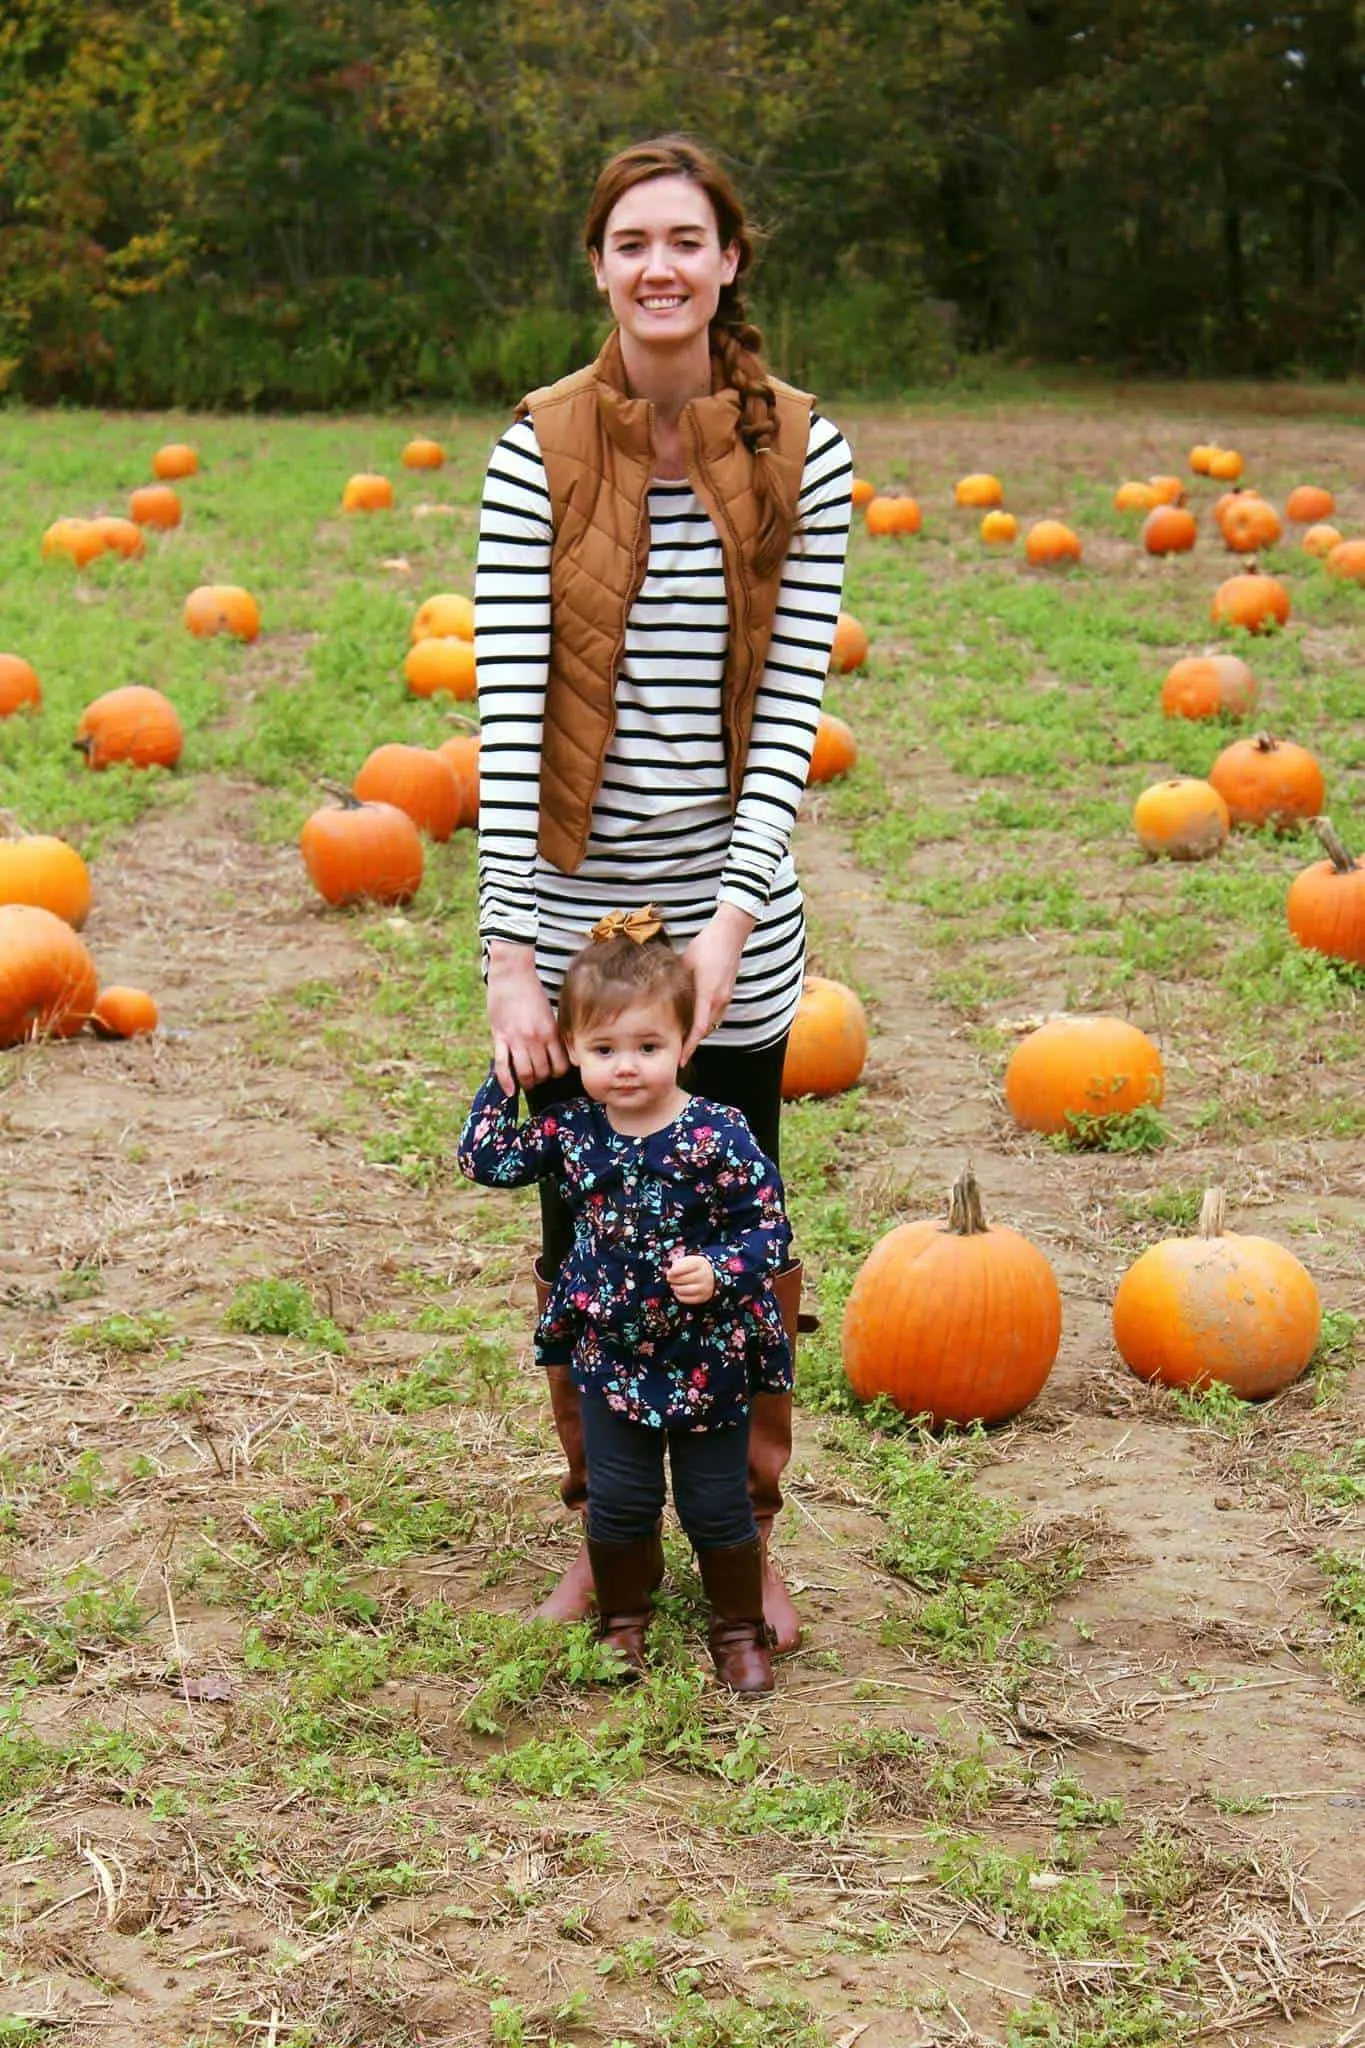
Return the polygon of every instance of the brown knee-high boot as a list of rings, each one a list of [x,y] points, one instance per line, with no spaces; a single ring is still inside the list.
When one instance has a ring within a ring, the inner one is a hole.
[[[741,1693],[771,1692],[774,1683],[763,1595],[763,1551],[757,1538],[733,1547],[697,1553],[698,1567],[710,1609],[708,1641],[718,1678],[727,1687]]]
[[[589,1537],[587,1544],[599,1615],[598,1633],[601,1640],[616,1652],[621,1662],[620,1679],[630,1683],[646,1671],[645,1634],[652,1609],[654,1593],[663,1579],[664,1559],[661,1538],[657,1529],[645,1540],[623,1544],[602,1542]]]
[[[772,1633],[774,1654],[782,1655],[800,1646],[801,1623],[789,1593],[768,1552],[774,1519],[782,1507],[781,1476],[790,1460],[792,1445],[792,1395],[758,1392],[751,1400],[749,1452],[749,1492],[763,1553],[763,1614]],[[800,1311],[803,1267],[797,1260],[773,1277],[774,1292],[795,1359],[798,1335],[818,1328],[818,1318]]]
[[[578,1393],[568,1366],[554,1365],[545,1369],[555,1428],[566,1460],[566,1473],[559,1486],[564,1506],[584,1517],[587,1503],[587,1476]],[[593,1574],[585,1542],[546,1599],[534,1611],[534,1618],[567,1622],[582,1620],[592,1612],[594,1597]],[[538,1317],[543,1312],[551,1290],[537,1261],[533,1271]]]

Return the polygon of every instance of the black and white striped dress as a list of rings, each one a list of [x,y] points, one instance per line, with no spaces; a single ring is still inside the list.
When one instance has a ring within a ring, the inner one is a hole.
[[[840,601],[850,512],[851,455],[836,427],[813,418],[796,534],[784,566],[771,645],[755,703],[748,757],[737,811],[730,808],[720,707],[728,627],[721,546],[711,519],[687,481],[657,480],[649,488],[650,547],[646,578],[631,611],[615,696],[615,721],[584,859],[575,874],[565,874],[538,856],[539,774],[550,636],[551,501],[532,420],[513,424],[493,451],[484,489],[476,573],[476,651],[481,729],[479,863],[481,936],[535,944],[538,973],[553,1003],[566,965],[600,915],[653,901],[680,952],[725,901],[756,916],[730,1009],[707,1043],[755,1049],[777,1041],[790,1026],[801,988],[806,947],[802,899],[788,848],[812,750]]]

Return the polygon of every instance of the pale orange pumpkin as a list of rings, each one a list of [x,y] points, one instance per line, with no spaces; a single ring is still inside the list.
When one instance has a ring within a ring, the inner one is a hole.
[[[105,551],[106,541],[93,520],[63,516],[46,529],[41,542],[41,556],[47,560],[69,560],[79,571]]]
[[[1003,487],[999,478],[992,473],[972,473],[959,480],[955,486],[954,496],[957,506],[983,510],[998,507],[1003,503]]]
[[[107,551],[118,553],[123,559],[136,559],[145,554],[146,544],[142,530],[134,521],[114,515],[101,515],[91,522],[102,540]]]
[[[1062,1015],[1051,1018],[1024,1038],[1010,1060],[1005,1077],[1006,1101],[1015,1120],[1025,1129],[1052,1134],[1065,1133],[1078,1117],[1095,1118],[1125,1114],[1142,1107],[1159,1107],[1164,1095],[1164,1069],[1161,1054],[1154,1042],[1136,1026],[1113,1016]]]
[[[1316,558],[1325,559],[1342,543],[1342,536],[1339,530],[1329,524],[1315,524],[1307,529],[1303,536],[1301,545],[1304,552]]]
[[[0,718],[8,717],[21,710],[38,711],[42,706],[42,692],[39,678],[29,662],[14,654],[0,653]]]
[[[808,784],[821,783],[835,779],[847,773],[855,764],[857,753],[856,741],[850,727],[832,714],[821,712],[807,780]]]
[[[451,765],[434,749],[392,742],[375,748],[355,776],[352,793],[362,800],[391,804],[403,811],[433,840],[444,843],[456,829],[460,816],[460,792]]]
[[[1147,514],[1162,501],[1160,494],[1151,484],[1140,480],[1128,480],[1121,484],[1115,494],[1113,502],[1114,509],[1121,513],[1140,511]]]
[[[323,807],[313,813],[301,828],[300,849],[311,881],[327,903],[335,908],[368,901],[394,906],[409,902],[421,885],[424,862],[422,838],[418,827],[404,811],[388,803],[359,802],[348,791],[336,788],[339,807]]]
[[[1144,522],[1142,533],[1143,546],[1148,553],[1157,556],[1187,551],[1193,548],[1197,539],[1197,527],[1193,516],[1182,507],[1163,503],[1152,510]]]
[[[92,702],[81,715],[74,745],[84,753],[88,767],[99,771],[119,761],[138,767],[175,767],[183,749],[183,731],[176,709],[162,693],[145,685],[129,685],[110,691]]]
[[[902,1224],[880,1239],[856,1275],[844,1312],[841,1333],[843,1363],[852,1391],[863,1401],[885,1395],[907,1415],[926,1415],[935,1427],[998,1424],[1020,1413],[1038,1395],[1055,1362],[1061,1334],[1062,1304],[1055,1273],[1040,1250],[1014,1229],[987,1224],[975,1179],[968,1167],[951,1189],[948,1217]]]
[[[196,637],[207,638],[226,632],[245,642],[254,642],[260,631],[260,613],[256,600],[243,587],[228,585],[203,585],[192,591],[185,601],[183,619],[190,632]]]
[[[477,828],[479,812],[479,761],[480,741],[477,733],[459,732],[442,742],[435,750],[451,770],[459,792],[460,808],[457,828]]]
[[[814,975],[807,975],[788,1040],[781,1083],[783,1099],[789,1100],[808,1095],[827,1096],[854,1086],[863,1071],[868,1049],[868,1030],[865,1010],[856,992],[839,981]]]
[[[866,506],[865,518],[868,534],[878,536],[902,536],[919,534],[922,523],[922,512],[917,500],[908,495],[873,497]]]
[[[445,463],[445,451],[441,443],[433,439],[418,437],[409,441],[403,449],[401,458],[403,465],[409,469],[427,471],[440,469]]]
[[[1081,543],[1074,531],[1061,521],[1047,519],[1035,524],[1029,531],[1025,543],[1027,560],[1034,566],[1053,566],[1070,562],[1078,562],[1081,558]]]
[[[181,501],[173,488],[166,484],[155,484],[140,487],[132,492],[129,499],[129,519],[137,525],[162,530],[170,530],[179,526],[182,519]]]
[[[84,1028],[96,996],[97,972],[88,949],[69,924],[46,908],[24,904],[0,905],[0,1049],[45,1037],[70,1038]]]
[[[1261,1236],[1233,1234],[1224,1229],[1225,1200],[1222,1188],[1205,1194],[1196,1236],[1169,1239],[1147,1249],[1126,1272],[1117,1289],[1112,1310],[1114,1339],[1125,1364],[1141,1379],[1183,1389],[1221,1383],[1243,1399],[1261,1399],[1279,1392],[1302,1373],[1317,1349],[1322,1311],[1314,1282],[1292,1252]]]
[[[1335,501],[1333,493],[1322,487],[1304,484],[1296,487],[1290,492],[1285,509],[1285,517],[1293,523],[1313,524],[1330,520],[1335,510]]]
[[[875,485],[865,478],[854,477],[851,487],[851,504],[856,509],[864,509],[878,495]]]
[[[1304,747],[1263,734],[1234,741],[1219,754],[1210,771],[1209,780],[1224,798],[1232,825],[1267,825],[1285,829],[1321,813],[1325,799],[1325,778],[1316,757]]]
[[[153,473],[159,479],[166,481],[176,481],[196,474],[199,466],[197,452],[192,445],[181,443],[164,444],[156,451],[152,463]]]
[[[988,545],[1009,545],[1015,542],[1018,530],[1015,516],[1007,511],[997,510],[987,513],[982,519],[979,530],[981,540]]]
[[[421,697],[430,697],[444,690],[460,700],[470,701],[476,696],[477,680],[474,647],[471,641],[453,636],[423,638],[410,647],[403,665],[410,692]]]
[[[1325,566],[1328,574],[1346,580],[1365,583],[1365,539],[1341,540],[1326,556]]]
[[[123,1039],[154,1033],[159,1025],[159,1009],[154,997],[146,991],[131,986],[114,985],[100,990],[89,1020],[92,1029],[97,1036],[107,1039]]]
[[[1352,857],[1327,818],[1317,817],[1312,825],[1328,856],[1300,873],[1290,886],[1286,913],[1292,934],[1302,947],[1353,966],[1365,968],[1365,863]]]
[[[1272,631],[1287,624],[1291,611],[1289,593],[1277,579],[1260,573],[1245,573],[1228,579],[1217,588],[1211,604],[1211,616],[1217,624],[1237,627],[1250,632]]]
[[[1211,453],[1208,470],[1208,474],[1217,481],[1236,482],[1242,475],[1244,468],[1243,458],[1236,450],[1214,448]]]
[[[1276,510],[1265,500],[1250,492],[1238,493],[1219,521],[1225,544],[1230,551],[1245,554],[1255,554],[1265,547],[1277,544],[1282,537],[1282,526]]]
[[[861,667],[867,659],[869,648],[868,637],[863,627],[851,614],[840,611],[832,646],[829,666],[831,673],[849,673]]]
[[[1166,779],[1141,792],[1133,811],[1133,825],[1140,843],[1148,854],[1183,861],[1203,860],[1218,852],[1227,839],[1230,823],[1228,806],[1219,791],[1210,783],[1189,776]]]
[[[1168,475],[1156,475],[1149,479],[1150,486],[1157,494],[1160,503],[1172,506],[1179,506],[1184,504],[1187,494],[1183,481],[1178,476]]]
[[[22,904],[44,908],[78,930],[84,924],[91,905],[91,882],[87,864],[76,848],[53,835],[21,835],[0,841],[0,905]]]
[[[1188,458],[1190,467],[1194,474],[1208,476],[1209,467],[1215,448],[1209,444],[1196,444],[1191,450]]]
[[[454,637],[473,641],[475,634],[475,614],[473,602],[467,596],[457,593],[439,593],[425,600],[415,615],[410,630],[411,643],[433,637]]]
[[[1176,662],[1165,677],[1161,693],[1161,707],[1166,715],[1191,719],[1245,715],[1255,708],[1259,688],[1249,666],[1237,656],[1217,655],[1202,657],[1188,657]]]
[[[391,509],[394,502],[393,485],[386,476],[372,473],[356,473],[349,478],[343,490],[342,509],[346,513],[367,512]]]

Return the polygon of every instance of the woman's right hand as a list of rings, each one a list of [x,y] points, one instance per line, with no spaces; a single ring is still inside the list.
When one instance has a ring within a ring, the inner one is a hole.
[[[490,942],[487,982],[488,1017],[493,1041],[494,1071],[501,1086],[509,1094],[564,1073],[569,1064],[552,1009],[536,971],[534,946],[495,940]]]

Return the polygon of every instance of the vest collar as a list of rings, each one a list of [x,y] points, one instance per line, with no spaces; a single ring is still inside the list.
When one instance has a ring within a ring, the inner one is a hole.
[[[652,403],[629,394],[618,329],[614,327],[592,367],[600,414],[606,432],[623,453],[640,461],[653,459]],[[713,388],[710,395],[693,398],[683,409],[682,420],[694,422],[700,446],[713,457],[729,451],[737,439],[740,404],[738,391],[723,382],[719,361],[713,357]]]

